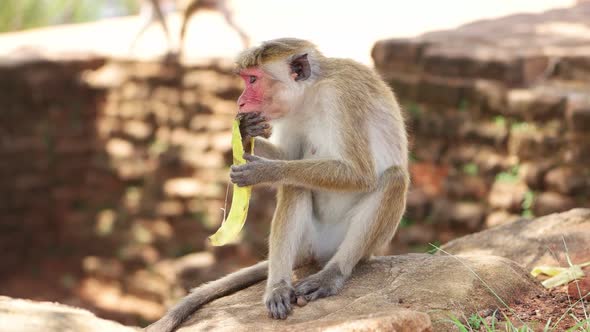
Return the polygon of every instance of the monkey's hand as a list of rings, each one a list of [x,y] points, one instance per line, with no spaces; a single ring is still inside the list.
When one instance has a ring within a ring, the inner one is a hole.
[[[232,182],[240,187],[249,186],[261,183],[272,183],[279,180],[278,164],[283,161],[272,160],[245,153],[243,158],[248,162],[245,164],[231,166],[230,177]]]
[[[266,305],[269,312],[269,317],[276,319],[286,319],[288,315],[292,310],[292,304],[295,300],[295,295],[294,290],[292,286],[287,284],[285,281],[280,281],[282,282],[277,283],[267,290],[264,296],[264,301]]]
[[[251,138],[260,136],[266,138],[271,137],[272,129],[266,118],[261,112],[253,112],[251,113],[240,113],[236,116],[240,121],[240,133],[242,137],[243,142],[250,142]]]

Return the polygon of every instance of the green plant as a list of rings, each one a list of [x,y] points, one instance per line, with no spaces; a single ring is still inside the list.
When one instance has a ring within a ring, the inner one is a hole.
[[[462,168],[463,173],[468,174],[466,175],[477,176],[479,173],[479,169],[478,165],[472,162],[471,163],[465,164]]]
[[[506,118],[503,116],[497,116],[495,117],[494,118],[494,124],[497,126],[501,127],[505,127],[506,125]]]
[[[3,0],[0,12],[0,32],[14,31],[56,24],[85,22],[99,18],[101,11],[100,9],[107,4],[106,1],[86,0]],[[133,4],[131,0],[125,0],[120,6],[123,11],[136,10],[137,4]]]
[[[411,219],[405,216],[401,218],[399,226],[402,228],[406,228],[414,224],[414,221]]]
[[[514,183],[518,182],[519,178],[518,174],[519,170],[519,165],[515,165],[508,170],[504,172],[498,173],[495,178],[495,181],[507,183]]]
[[[471,327],[475,329],[479,330],[483,320],[479,315],[474,313],[468,318],[467,322],[469,325]]]
[[[470,106],[470,104],[468,100],[466,99],[461,99],[461,101],[459,103],[458,108],[459,112],[467,112]]]
[[[531,209],[535,198],[535,194],[532,190],[528,190],[525,194],[521,207],[523,208],[523,211],[521,215],[523,217],[529,218],[534,217],[534,215]]]
[[[528,131],[534,130],[534,125],[526,122],[513,122],[511,125],[511,131],[519,132]]]
[[[422,110],[418,104],[414,103],[410,103],[406,108],[409,114],[413,116],[414,117],[418,118],[421,116],[422,112]]]

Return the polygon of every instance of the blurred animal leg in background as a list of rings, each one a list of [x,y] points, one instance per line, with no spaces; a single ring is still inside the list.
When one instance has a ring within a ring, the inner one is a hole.
[[[140,39],[147,30],[153,23],[157,22],[161,26],[165,36],[167,44],[167,48],[166,52],[169,56],[172,52],[172,40],[170,32],[164,16],[163,10],[158,0],[143,0],[141,6],[140,15],[143,19],[143,21],[140,29],[130,46],[129,53],[132,53],[136,45]]]
[[[238,33],[245,49],[250,46],[250,40],[246,33],[233,21],[233,14],[228,5],[227,0],[191,0],[190,2],[184,11],[183,15],[182,24],[180,35],[180,39],[179,54],[183,54],[188,25],[191,17],[201,10],[209,10],[216,11],[222,14],[228,25]]]
[[[224,17],[228,25],[236,31],[239,35],[241,39],[244,48],[249,48],[251,44],[249,36],[245,32],[241,27],[237,25],[233,19],[233,14],[231,10],[227,7],[227,1],[221,0],[219,2],[218,8],[221,13]]]

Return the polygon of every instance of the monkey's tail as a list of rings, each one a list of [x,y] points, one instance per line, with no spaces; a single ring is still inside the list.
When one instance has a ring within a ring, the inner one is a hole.
[[[233,293],[250,286],[262,280],[266,279],[268,272],[268,261],[263,261],[252,266],[239,270],[224,277],[193,289],[188,295],[172,308],[160,319],[146,328],[146,332],[172,332],[193,313],[202,306],[214,300]]]

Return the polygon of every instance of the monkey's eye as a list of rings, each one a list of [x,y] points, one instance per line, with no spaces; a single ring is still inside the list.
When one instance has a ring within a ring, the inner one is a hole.
[[[256,82],[257,78],[256,76],[249,76],[249,83],[252,84],[255,82]]]

